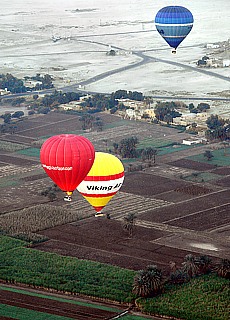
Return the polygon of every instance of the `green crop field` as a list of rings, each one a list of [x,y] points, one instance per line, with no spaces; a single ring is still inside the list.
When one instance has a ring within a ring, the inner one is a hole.
[[[208,182],[213,180],[217,180],[222,178],[222,176],[220,175],[208,172],[198,172],[198,173],[183,177],[183,179],[187,181],[200,182]]]
[[[40,149],[38,148],[29,148],[25,149],[17,151],[18,154],[25,155],[27,156],[39,158],[40,156]]]
[[[13,152],[23,149],[28,148],[28,146],[26,145],[21,144],[17,143],[10,142],[6,141],[0,141],[0,150],[5,151]]]
[[[26,242],[8,237],[4,236],[0,236],[0,259],[1,263],[0,278],[10,283],[22,283],[43,288],[51,288],[61,292],[78,293],[89,296],[121,302],[133,302],[137,297],[132,294],[132,287],[135,271],[120,268],[105,264],[69,257],[59,255],[40,251],[26,247]],[[146,299],[138,298],[137,302],[143,312],[149,314],[158,314],[188,320],[228,320],[230,300],[230,293],[229,280],[218,277],[214,274],[198,277],[193,279],[188,283],[180,285],[165,286],[165,292],[157,297]],[[123,318],[127,320],[131,319],[140,320],[143,318],[129,317],[129,315]],[[4,310],[9,310],[4,306],[2,312],[9,312]],[[27,319],[26,316],[22,320]]]
[[[84,260],[79,260],[76,258],[60,256],[56,254],[42,252],[29,248],[25,248],[25,242],[16,242],[16,248],[13,247],[15,239],[7,238],[1,235],[0,248],[0,259],[2,264],[0,271],[0,278],[9,281],[14,280],[17,282],[28,284],[33,284],[37,286],[53,288],[59,291],[64,291],[98,297],[103,297],[107,299],[123,302],[132,300],[132,284],[135,271],[128,270],[100,263]]]
[[[129,121],[127,120],[121,119],[121,120],[105,124],[104,128],[106,129],[117,128],[120,126],[127,125],[129,124]]]
[[[0,304],[0,317],[8,317],[19,320],[32,320],[30,319],[37,320],[72,320],[72,318],[55,315],[50,314],[27,309],[8,305],[4,304]]]
[[[159,153],[157,154],[162,155],[163,155],[172,153],[180,151],[186,150],[190,148],[191,148],[191,146],[181,145],[173,145],[169,146],[166,146],[159,149]]]
[[[151,137],[141,140],[138,144],[138,149],[150,147],[155,148],[161,148],[169,146],[171,146],[175,143],[172,141],[163,139],[159,139],[149,138]]]
[[[229,320],[230,293],[229,280],[212,275],[199,277],[191,280],[191,282],[185,284],[166,288],[166,292],[164,294],[152,299],[139,299],[138,303],[141,305],[143,311],[150,314],[160,314],[166,316],[174,317],[178,319],[195,320]]]
[[[189,157],[187,158],[196,161],[208,163],[213,165],[222,166],[230,166],[230,148],[226,148],[226,150],[222,149],[214,150],[210,150],[213,155],[213,157],[209,162],[205,156],[204,158],[204,153],[202,154],[197,155]]]

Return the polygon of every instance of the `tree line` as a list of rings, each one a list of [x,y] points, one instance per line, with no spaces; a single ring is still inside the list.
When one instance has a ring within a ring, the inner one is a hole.
[[[226,120],[217,115],[212,115],[207,119],[206,123],[208,128],[205,134],[207,139],[210,141],[217,140],[223,141],[225,140],[229,140],[230,138],[230,123],[229,119]]]
[[[139,101],[144,101],[150,103],[150,98],[146,97],[145,98],[141,92],[134,91],[118,90],[110,94],[96,94],[88,96],[84,93],[78,92],[68,92],[64,93],[57,90],[40,98],[38,94],[33,94],[33,100],[29,102],[29,109],[28,114],[39,113],[46,114],[55,109],[61,104],[66,104],[72,101],[79,101],[81,97],[85,97],[79,104],[83,110],[68,110],[67,113],[73,113],[80,114],[88,113],[90,114],[108,110],[113,114],[118,110],[123,110],[129,108],[119,101],[121,99],[127,99]],[[169,125],[172,124],[174,119],[183,115],[177,110],[182,106],[189,109],[191,113],[205,112],[210,109],[210,105],[202,102],[195,107],[193,103],[187,105],[181,102],[166,102],[158,101],[154,109],[155,116],[154,123],[165,122]],[[30,79],[34,81],[38,81],[34,88],[26,88],[23,80],[19,79],[8,73],[5,75],[0,73],[0,88],[3,89],[7,88],[7,90],[13,93],[24,92],[31,90],[37,90],[53,88],[52,77],[48,74],[41,76],[39,73],[32,77],[27,76],[23,79],[27,80]],[[208,128],[205,133],[206,138],[210,141],[215,140],[220,140],[222,141],[229,140],[230,136],[230,125],[229,120],[225,120],[217,115],[211,115],[206,122]],[[19,106],[23,103],[28,103],[24,97],[16,97],[18,98],[7,99],[7,103],[11,103],[12,106]],[[12,118],[20,118],[24,115],[18,113],[13,115],[3,115],[4,123],[10,123]],[[196,125],[194,122],[191,132],[196,133]]]
[[[12,93],[23,93],[23,92],[39,90],[53,88],[54,86],[52,82],[52,77],[48,74],[44,74],[46,75],[42,76],[39,74],[33,77],[29,77],[27,76],[23,79],[27,80],[40,81],[33,87],[28,87],[24,84],[24,80],[18,78],[9,73],[5,74],[0,74],[0,89],[6,90],[11,92]]]
[[[225,258],[219,260],[218,262],[214,263],[210,257],[205,255],[195,256],[193,254],[189,254],[184,257],[184,261],[182,262],[181,266],[177,266],[177,264],[173,261],[169,262],[170,269],[170,273],[168,277],[163,276],[162,270],[155,265],[149,265],[144,269],[138,271],[134,278],[133,287],[133,293],[140,297],[148,298],[157,296],[164,293],[164,287],[169,284],[174,285],[180,285],[188,282],[192,279],[207,274],[214,273],[221,277],[226,279],[230,279],[230,260]]]

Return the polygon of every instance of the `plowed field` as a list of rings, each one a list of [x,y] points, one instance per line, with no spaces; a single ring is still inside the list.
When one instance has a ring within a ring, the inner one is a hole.
[[[89,319],[95,320],[104,319],[108,319],[113,317],[117,315],[117,312],[113,311],[103,310],[99,308],[95,308],[67,302],[63,302],[53,299],[52,300],[26,294],[4,290],[0,290],[0,304],[5,304],[18,307],[36,311],[70,318],[73,319],[82,319],[80,320]],[[9,317],[5,319],[10,319]]]

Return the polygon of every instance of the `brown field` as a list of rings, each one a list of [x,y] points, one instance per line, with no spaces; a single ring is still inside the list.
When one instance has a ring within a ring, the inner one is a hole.
[[[18,166],[30,166],[38,164],[38,160],[29,159],[23,158],[19,156],[14,155],[10,155],[2,154],[0,152],[0,163],[10,164]]]
[[[80,258],[99,261],[137,270],[149,264],[156,264],[167,269],[170,260],[181,263],[185,255],[190,252],[195,255],[204,254],[214,257],[229,257],[229,241],[230,233],[229,210],[229,168],[222,169],[206,163],[199,163],[186,159],[185,156],[201,153],[205,150],[206,146],[197,146],[182,152],[178,151],[169,156],[157,156],[157,164],[140,172],[126,173],[125,182],[120,191],[105,208],[103,212],[110,214],[111,220],[105,217],[95,218],[93,208],[75,191],[72,203],[65,203],[62,199],[62,193],[58,197],[58,201],[49,204],[75,210],[83,216],[89,218],[44,230],[38,233],[49,236],[50,240],[35,247],[40,250],[55,252]],[[83,133],[78,116],[64,115],[54,112],[44,116],[34,117],[20,123],[17,133],[12,135],[4,134],[0,138],[7,140],[23,142],[24,138],[32,144],[35,140],[48,135],[77,131],[90,139],[95,146],[96,151],[106,151],[105,138],[109,145],[126,137],[137,136],[140,141],[144,139],[162,139],[180,142],[187,134],[180,133],[173,129],[132,121],[124,121],[118,117],[106,114],[99,115],[108,127],[101,132],[93,132]],[[14,211],[10,214],[18,214],[16,210],[42,203],[47,203],[48,199],[40,195],[41,191],[52,185],[51,179],[47,178],[39,164],[39,159],[19,155],[15,153],[1,153],[0,158],[0,185],[2,192],[0,214]],[[180,176],[188,175],[195,171],[208,171],[227,176],[220,180],[209,183],[196,183],[183,180]],[[132,238],[122,229],[123,217],[129,213],[134,213],[137,217]]]
[[[105,319],[110,319],[116,316],[117,312],[103,310],[98,308],[93,308],[85,306],[78,305],[73,303],[64,302],[42,298],[37,296],[36,297],[29,295],[4,290],[0,290],[0,303],[18,307],[36,311],[41,312],[48,313],[54,315],[68,317],[72,319],[90,319],[94,320]],[[12,319],[10,318],[5,318],[1,317],[1,319]],[[121,307],[118,308],[121,309]]]
[[[219,167],[217,168],[212,172],[219,175],[230,175],[230,167]]]
[[[210,170],[215,169],[215,166],[211,164],[202,162],[198,162],[188,159],[179,159],[175,161],[169,163],[173,166],[179,167],[186,168],[199,171],[206,171]]]
[[[170,249],[154,243],[154,240],[164,237],[169,237],[172,233],[146,227],[135,225],[134,234],[132,238],[122,229],[121,222],[115,219],[97,218],[93,217],[86,220],[71,224],[67,224],[64,226],[57,227],[40,232],[42,234],[48,236],[50,240],[35,247],[41,250],[54,252],[60,254],[70,256],[75,256],[81,259],[93,260],[115,265],[125,268],[140,270],[151,264],[156,264],[160,267],[167,268],[169,261],[173,260],[178,263],[182,262],[185,255],[189,253],[187,250]]]
[[[218,185],[224,187],[230,187],[230,176],[228,176],[222,179],[217,180],[216,183]]]
[[[42,250],[54,252],[65,255],[77,256],[78,258],[94,260],[136,270],[144,268],[149,264],[155,264],[167,269],[168,263],[172,260],[178,263],[182,262],[185,255],[189,253],[198,254],[205,254],[215,257],[228,256],[228,246],[227,241],[229,234],[228,228],[219,234],[219,228],[229,225],[229,191],[203,188],[205,192],[200,193],[200,186],[194,185],[194,191],[198,189],[199,193],[191,196],[187,199],[179,201],[174,199],[175,189],[179,184],[167,184],[167,180],[162,180],[170,187],[163,190],[160,186],[161,177],[148,174],[140,172],[126,175],[126,181],[122,190],[105,209],[105,213],[111,213],[111,219],[92,217],[78,222],[57,227],[40,232],[49,237],[49,241],[36,247]],[[135,213],[137,217],[133,237],[129,238],[128,234],[122,229],[122,218],[129,212]],[[135,181],[138,181],[139,188],[135,188]],[[154,187],[157,181],[159,185],[158,190]],[[166,202],[164,194],[169,194]],[[207,245],[211,250],[204,249]],[[182,193],[187,191],[182,188]]]

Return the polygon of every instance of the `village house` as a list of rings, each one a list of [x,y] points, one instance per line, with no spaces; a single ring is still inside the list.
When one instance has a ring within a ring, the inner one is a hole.
[[[42,81],[34,80],[28,80],[24,81],[24,83],[25,87],[32,88],[36,87],[36,85],[40,85],[41,86],[42,85]]]
[[[182,116],[181,117],[177,117],[173,119],[173,123],[176,125],[180,125],[187,126],[192,125],[190,124],[195,123],[198,125],[204,125],[209,116],[209,114],[202,112],[204,113],[199,113],[195,114],[195,113],[182,114]],[[208,127],[205,124],[206,128]]]
[[[155,118],[155,114],[154,110],[156,103],[152,103],[147,106],[145,101],[139,101],[127,99],[118,99],[119,103],[121,104],[121,103],[125,106],[129,108],[125,110],[124,118],[129,119],[139,120],[144,118],[148,119],[152,119],[151,120]]]
[[[65,111],[70,110],[81,110],[82,108],[82,106],[80,104],[82,103],[81,99],[80,101],[72,101],[68,103],[59,105],[59,107],[58,108]]]
[[[182,144],[191,146],[192,145],[201,144],[205,144],[207,143],[207,139],[203,138],[199,138],[193,137],[194,138],[184,139],[182,142]]]
[[[7,88],[3,89],[0,89],[0,95],[5,95],[10,94],[10,91],[7,90]]]

